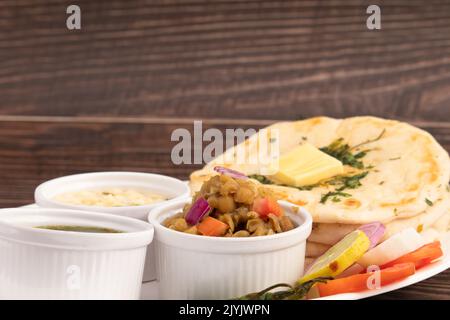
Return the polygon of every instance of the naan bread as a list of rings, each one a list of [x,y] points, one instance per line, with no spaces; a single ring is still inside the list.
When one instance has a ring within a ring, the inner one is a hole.
[[[349,233],[357,229],[361,225],[357,224],[338,224],[318,223],[314,223],[313,225],[311,234],[308,240],[317,243],[328,245],[333,245],[339,241],[343,238]]]
[[[424,213],[418,215],[411,218],[403,219],[399,219],[391,222],[386,225],[386,231],[384,239],[386,239],[399,232],[405,229],[410,227],[415,228],[418,232],[422,232],[427,229],[433,227],[438,223],[440,218],[443,217],[448,216],[449,212],[450,205],[450,201],[448,197],[445,199],[437,202]]]
[[[315,258],[320,256],[326,252],[327,250],[331,248],[331,246],[329,245],[307,241],[306,248],[306,257],[311,257]]]
[[[450,230],[450,206],[447,211],[447,213],[442,216],[434,223],[432,227],[440,232],[446,232]]]
[[[306,257],[305,259],[304,268],[305,271],[308,270],[308,269],[312,264],[315,260],[317,258],[310,258]]]
[[[278,132],[281,155],[305,141],[319,147],[327,146],[340,137],[352,147],[376,138],[384,131],[380,139],[364,146],[358,150],[370,150],[363,159],[365,166],[373,166],[365,178],[361,180],[362,186],[347,192],[353,195],[349,198],[343,198],[341,202],[328,201],[324,204],[320,203],[322,195],[335,189],[332,185],[324,185],[308,191],[294,188],[272,185],[264,185],[274,192],[277,197],[302,205],[308,209],[316,223],[339,224],[362,224],[377,221],[388,223],[394,220],[411,218],[426,212],[429,208],[426,199],[436,203],[448,193],[447,188],[450,177],[450,162],[448,154],[431,135],[424,131],[405,123],[372,117],[355,117],[342,120],[325,117],[319,117],[301,121],[277,123],[267,128],[268,132]],[[202,170],[191,173],[191,187],[195,192],[205,180],[216,174],[212,169],[217,165],[225,166],[247,174],[258,174],[265,165],[246,163],[238,163],[228,160],[241,153],[250,154],[257,153],[260,136],[254,135],[242,143],[230,149],[205,166]],[[346,173],[351,175],[361,171],[346,166]]]
[[[447,232],[450,218],[450,199],[448,195],[446,198],[436,203],[423,213],[413,217],[404,219],[398,219],[386,224],[386,231],[382,241],[390,237],[394,234],[410,227],[422,232],[431,228],[439,232]],[[311,234],[308,241],[325,245],[333,245],[343,238],[344,236],[358,228],[360,224],[340,224],[314,223]]]

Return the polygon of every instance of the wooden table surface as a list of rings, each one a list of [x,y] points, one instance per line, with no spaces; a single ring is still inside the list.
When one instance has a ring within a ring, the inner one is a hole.
[[[382,10],[382,30],[372,32],[366,28],[366,8],[372,2],[359,0],[333,1],[252,1],[162,0],[136,1],[76,0],[82,11],[82,30],[70,31],[65,27],[67,1],[47,0],[3,0],[0,6],[0,207],[22,206],[33,201],[33,191],[36,185],[48,179],[69,174],[90,171],[125,170],[156,172],[184,178],[197,166],[176,166],[170,162],[171,132],[180,127],[191,129],[194,119],[204,120],[204,128],[260,128],[275,121],[304,118],[319,115],[339,117],[368,114],[407,121],[431,132],[446,149],[450,150],[450,1],[385,0],[377,1]],[[450,299],[450,270],[429,280],[379,297],[383,299]]]

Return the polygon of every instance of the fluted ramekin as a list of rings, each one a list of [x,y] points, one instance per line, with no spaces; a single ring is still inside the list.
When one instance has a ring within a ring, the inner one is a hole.
[[[153,237],[153,227],[147,223],[135,219],[92,212],[58,209],[33,209],[18,208],[0,210],[0,299],[138,299],[140,295],[146,250]],[[123,231],[123,233],[96,233],[68,232],[34,228],[47,225],[69,225],[102,227]]]
[[[189,188],[185,182],[172,177],[157,174],[134,172],[93,172],[66,176],[47,181],[38,186],[35,191],[35,201],[38,206],[46,208],[60,208],[91,211],[100,212],[124,216],[142,220],[147,222],[148,213],[154,208],[162,204],[172,202],[178,199],[186,197],[190,194]],[[167,196],[169,200],[154,203],[146,205],[121,207],[106,207],[75,205],[55,201],[54,197],[62,193],[78,191],[85,189],[102,188],[106,187],[128,187],[141,188]],[[154,250],[153,245],[150,245],[147,251],[147,258],[143,281],[155,280],[156,276],[154,261]]]
[[[298,225],[295,229],[277,235],[243,238],[207,237],[178,232],[164,227],[162,223],[165,219],[179,213],[183,206],[191,200],[188,198],[153,209],[149,215],[149,220],[155,228],[155,238],[157,270],[157,277],[159,281],[159,293],[161,299],[228,299],[260,290],[277,283],[294,283],[303,273],[306,239],[311,234],[312,222],[311,215],[304,209],[296,205],[283,201],[278,202],[284,209],[286,214]]]

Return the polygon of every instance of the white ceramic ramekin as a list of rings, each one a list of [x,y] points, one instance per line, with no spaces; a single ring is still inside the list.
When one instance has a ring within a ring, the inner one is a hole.
[[[33,209],[17,208],[0,210],[0,299],[139,299],[140,293],[146,250],[153,237],[153,226],[135,219],[92,212],[58,209]],[[125,233],[94,233],[68,232],[33,228],[45,225],[65,225],[92,226],[116,229]]]
[[[301,207],[284,201],[279,202],[289,216],[299,226],[290,231],[270,236],[243,238],[207,237],[178,232],[164,227],[161,223],[167,218],[181,211],[184,205],[189,202],[189,197],[154,209],[149,213],[149,220],[155,228],[155,237],[157,269],[157,277],[159,281],[159,293],[161,299],[228,299],[264,289],[269,286],[279,283],[294,283],[303,273],[306,239],[311,234],[312,222],[311,215]]]
[[[156,174],[133,172],[95,172],[66,176],[58,178],[45,182],[37,187],[35,191],[35,201],[38,206],[46,208],[62,208],[100,212],[130,217],[142,220],[147,222],[148,213],[154,208],[165,203],[170,203],[184,197],[188,196],[190,192],[189,188],[185,182],[174,178],[162,175]],[[167,196],[169,200],[152,204],[140,206],[118,207],[105,207],[74,205],[62,203],[55,201],[54,197],[60,193],[79,191],[84,189],[101,188],[107,187],[122,187],[141,188]],[[150,245],[147,251],[147,256],[143,281],[155,280],[156,276],[154,260],[154,250],[153,245]]]

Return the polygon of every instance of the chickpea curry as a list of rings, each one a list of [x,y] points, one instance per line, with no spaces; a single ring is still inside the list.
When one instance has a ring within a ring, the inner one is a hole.
[[[225,170],[204,183],[200,191],[194,195],[192,203],[185,206],[183,212],[165,220],[163,224],[170,229],[197,235],[227,237],[246,237],[271,235],[288,231],[296,227],[293,221],[287,216],[268,190],[255,184],[245,176],[241,176],[235,172],[229,172],[229,169],[221,168]]]

